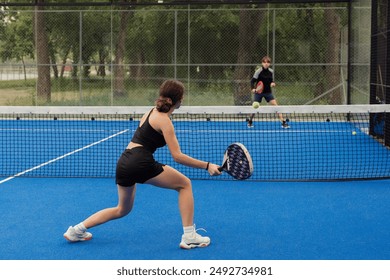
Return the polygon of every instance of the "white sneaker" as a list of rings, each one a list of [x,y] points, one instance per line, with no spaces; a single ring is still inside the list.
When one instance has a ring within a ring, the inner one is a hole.
[[[65,239],[66,239],[70,242],[86,241],[92,239],[92,234],[88,232],[85,232],[80,234],[76,233],[75,229],[71,226],[70,226],[67,231],[63,235]]]
[[[180,248],[185,249],[190,249],[198,247],[205,247],[209,245],[210,243],[210,238],[206,236],[202,236],[197,233],[194,231],[191,237],[186,237],[183,233],[180,245]]]
[[[253,128],[254,127],[253,122],[252,120],[247,119],[247,124],[248,128]]]
[[[290,127],[286,121],[283,121],[281,125],[282,128],[286,129],[290,128]]]

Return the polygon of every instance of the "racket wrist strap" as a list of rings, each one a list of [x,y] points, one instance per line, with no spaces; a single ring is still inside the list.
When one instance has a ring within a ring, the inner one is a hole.
[[[210,169],[209,168],[210,162],[207,162],[207,165],[205,169],[206,170]]]

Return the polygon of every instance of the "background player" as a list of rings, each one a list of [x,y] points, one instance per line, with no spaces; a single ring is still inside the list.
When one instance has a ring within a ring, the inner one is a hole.
[[[271,63],[271,58],[268,56],[264,56],[262,59],[262,66],[256,70],[250,82],[251,86],[251,91],[254,97],[254,102],[259,102],[260,104],[263,98],[267,101],[266,102],[272,105],[277,106],[277,102],[272,92],[271,88],[276,86],[274,80],[273,71],[270,67]],[[283,128],[290,128],[286,121],[283,117],[282,114],[278,114]],[[262,93],[256,92],[256,87],[260,80],[263,84],[263,88]],[[253,113],[248,121],[248,127],[253,127],[253,119],[254,115]]]

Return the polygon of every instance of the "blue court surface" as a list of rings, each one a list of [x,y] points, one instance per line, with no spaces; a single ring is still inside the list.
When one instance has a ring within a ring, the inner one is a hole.
[[[138,185],[134,210],[124,218],[106,223],[90,230],[94,235],[91,241],[79,243],[68,243],[62,236],[68,226],[76,224],[97,210],[116,205],[117,194],[113,179],[66,178],[23,178],[19,177],[0,183],[0,217],[1,223],[0,246],[0,259],[5,260],[390,260],[390,180],[328,182],[268,182],[209,180],[193,180],[195,200],[195,221],[198,228],[205,228],[211,239],[211,246],[187,251],[179,248],[182,229],[177,204],[177,192],[146,185]]]
[[[131,138],[139,122],[128,120],[121,121],[89,120],[26,120],[22,119],[2,119],[0,133],[0,175],[0,217],[1,223],[0,246],[0,259],[5,260],[386,260],[390,259],[390,180],[356,180],[356,178],[390,178],[390,151],[367,133],[367,124],[325,120],[313,122],[292,119],[288,130],[281,129],[278,121],[255,121],[255,128],[248,128],[245,121],[174,121],[175,129],[183,151],[191,156],[217,163],[221,162],[225,148],[233,142],[240,142],[248,147],[254,162],[254,173],[248,181],[234,181],[227,175],[210,178],[205,170],[186,168],[173,162],[166,147],[156,153],[157,160],[175,167],[192,179],[195,198],[195,221],[197,228],[205,228],[211,239],[211,246],[187,251],[179,248],[182,231],[176,192],[147,185],[138,185],[134,209],[128,216],[91,229],[93,240],[80,243],[69,243],[62,237],[68,226],[77,224],[96,211],[117,205],[117,190],[113,179],[116,161]],[[336,181],[340,178],[348,181]]]

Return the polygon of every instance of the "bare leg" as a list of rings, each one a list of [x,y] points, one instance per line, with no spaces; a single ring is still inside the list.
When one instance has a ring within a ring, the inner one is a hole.
[[[194,200],[192,190],[192,185],[190,179],[178,171],[173,168],[169,166],[164,166],[164,172],[153,178],[145,182],[145,183],[154,185],[159,187],[176,190],[179,194],[178,199],[178,204],[182,222],[183,227],[192,226],[194,222]]]
[[[133,208],[136,189],[136,185],[129,187],[124,187],[117,184],[118,190],[118,204],[116,207],[108,208],[99,211],[95,213],[82,222],[86,228],[90,228],[102,224],[111,220],[120,218],[127,215]]]
[[[248,120],[248,125],[252,125],[254,116],[255,116],[254,112],[253,114],[251,114],[250,118]]]
[[[276,99],[274,99],[270,101],[269,104],[273,105],[274,106],[278,106]],[[281,122],[283,123],[285,121],[282,114],[280,112],[278,115]]]

